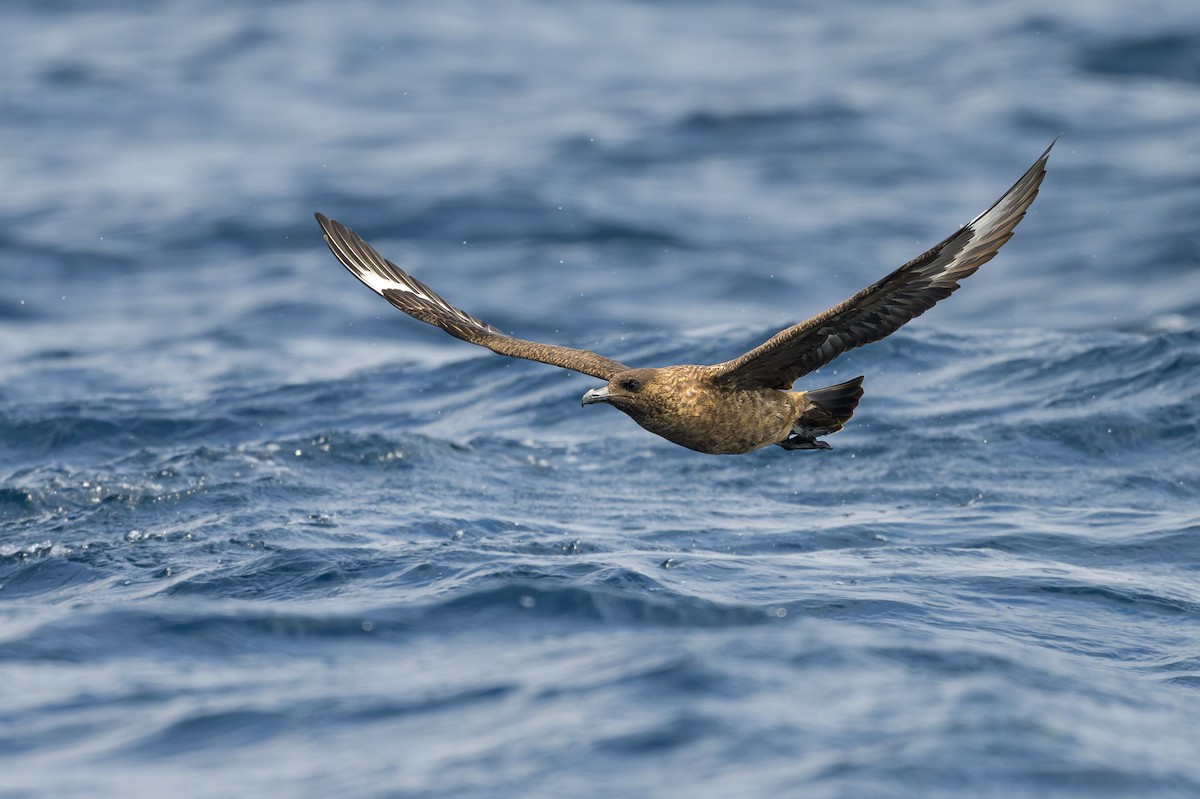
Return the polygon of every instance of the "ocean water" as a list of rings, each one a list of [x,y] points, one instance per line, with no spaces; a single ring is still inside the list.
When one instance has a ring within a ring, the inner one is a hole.
[[[742,2],[298,2],[24,0],[0,8],[0,797],[1197,797],[1200,787],[1200,8],[1195,2]],[[886,340],[843,357],[797,387],[816,387],[865,373],[866,397],[831,451],[702,456],[653,437],[611,408],[578,405],[595,379],[478,350],[398,313],[347,275],[323,245],[313,211],[341,219],[453,301],[503,329],[644,365],[725,360],[867,285],[981,212],[1061,133],[1041,195],[1003,252],[942,305]]]

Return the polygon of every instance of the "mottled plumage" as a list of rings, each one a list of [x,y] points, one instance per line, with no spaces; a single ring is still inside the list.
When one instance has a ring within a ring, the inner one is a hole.
[[[842,303],[806,321],[787,328],[738,358],[715,365],[686,365],[634,369],[590,351],[538,343],[512,337],[441,299],[432,289],[385,259],[348,227],[317,213],[328,247],[349,271],[397,308],[452,335],[504,355],[548,363],[609,381],[603,388],[589,390],[583,397],[583,405],[604,402],[619,408],[647,430],[690,449],[713,454],[739,454],[773,444],[789,449],[829,449],[818,437],[837,432],[850,419],[861,396],[862,376],[835,386],[804,392],[789,392],[796,379],[828,363],[843,352],[882,339],[956,290],[960,281],[991,259],[1008,239],[1039,191],[1052,145],[998,202],[942,242]]]

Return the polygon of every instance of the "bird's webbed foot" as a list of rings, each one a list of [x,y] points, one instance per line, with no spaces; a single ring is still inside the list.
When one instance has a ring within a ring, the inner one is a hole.
[[[797,450],[828,450],[833,447],[827,442],[813,438],[809,438],[793,435],[781,442],[777,442],[777,445],[788,451]]]

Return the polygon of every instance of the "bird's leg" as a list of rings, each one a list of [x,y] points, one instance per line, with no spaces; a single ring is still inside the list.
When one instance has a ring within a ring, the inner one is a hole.
[[[813,438],[807,438],[796,435],[793,435],[781,442],[777,442],[777,445],[789,451],[796,450],[827,450],[832,449],[830,444],[824,441]]]

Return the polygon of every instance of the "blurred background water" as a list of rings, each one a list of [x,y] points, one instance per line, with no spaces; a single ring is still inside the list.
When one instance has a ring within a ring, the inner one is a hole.
[[[1200,795],[1200,431],[1200,5],[1192,2],[673,2],[310,2],[12,0],[0,10],[0,789],[3,797],[299,796],[428,797],[1076,797]],[[948,302],[885,341],[842,358],[798,388],[866,373],[867,396],[831,451],[704,457],[654,438],[611,409],[578,407],[593,379],[477,350],[395,312],[348,276],[323,246],[312,211],[340,218],[455,302],[501,328],[647,365],[725,360],[877,279],[986,208],[1061,131],[1042,194],[1009,246]]]

